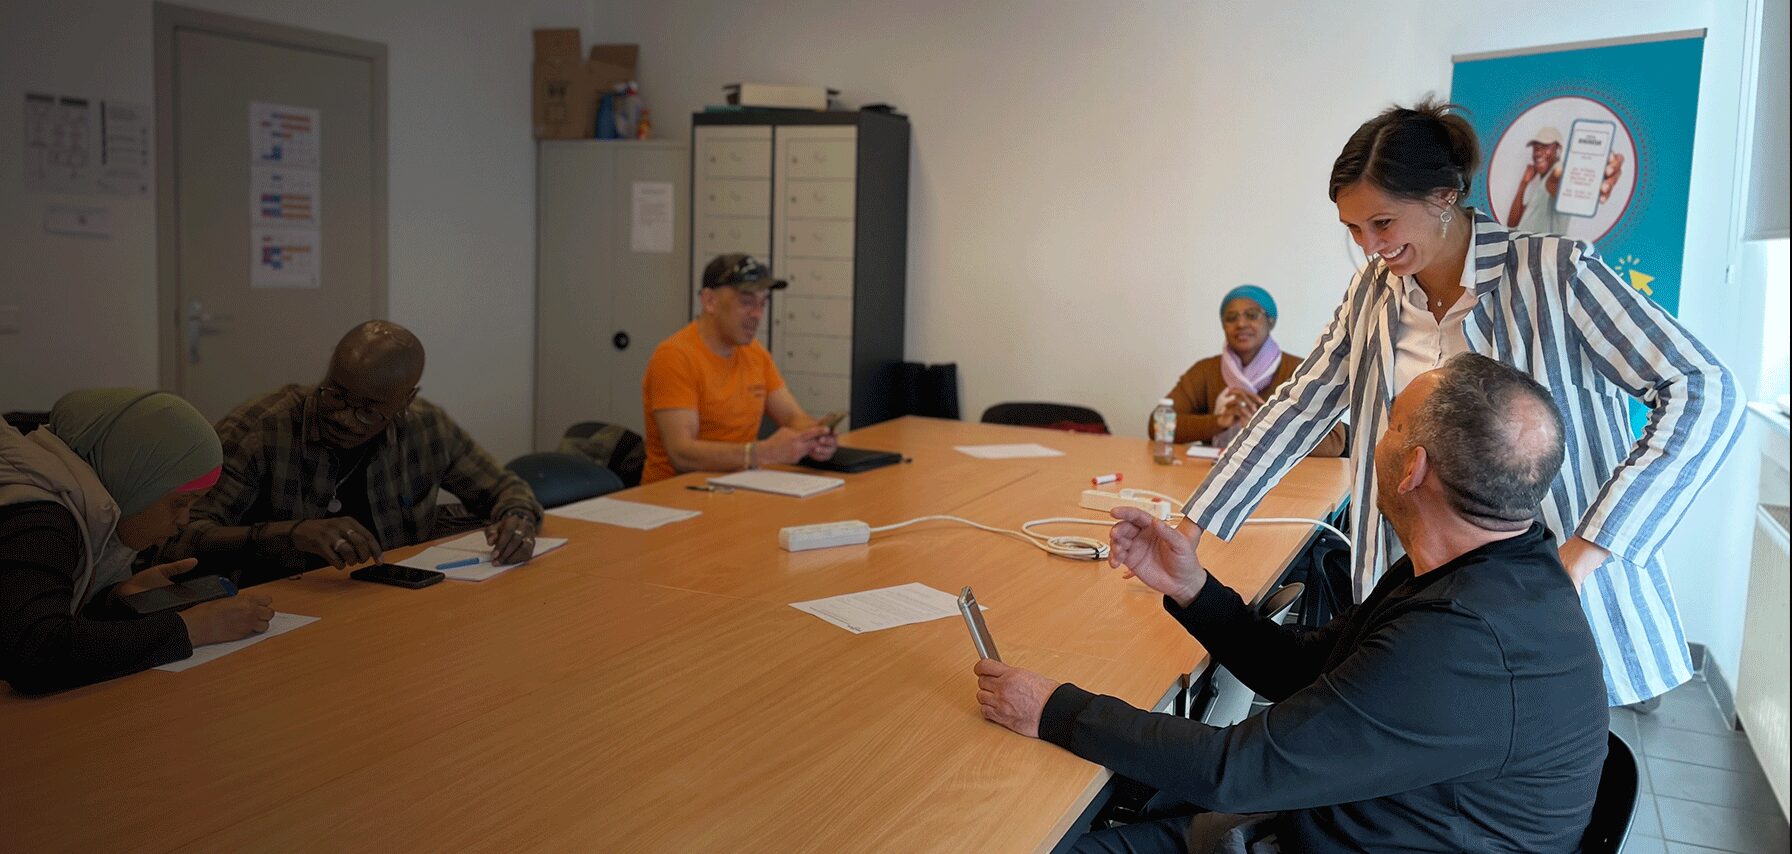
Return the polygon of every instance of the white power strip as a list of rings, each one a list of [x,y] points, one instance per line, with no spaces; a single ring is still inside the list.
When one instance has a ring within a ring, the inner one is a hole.
[[[868,544],[871,531],[867,523],[857,520],[786,527],[779,530],[779,544],[784,550],[792,552],[852,545]]]
[[[1160,499],[1133,496],[1125,493],[1115,493],[1092,489],[1087,489],[1082,492],[1080,507],[1101,512],[1108,512],[1117,507],[1134,507],[1152,515],[1161,520],[1167,521],[1177,510],[1171,502]]]

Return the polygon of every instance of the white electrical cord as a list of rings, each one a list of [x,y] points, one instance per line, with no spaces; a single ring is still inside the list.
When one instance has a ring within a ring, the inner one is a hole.
[[[929,515],[885,526],[870,528],[870,533],[875,534],[889,531],[928,521],[941,521],[954,522],[1020,540],[1051,554],[1074,559],[1101,560],[1108,558],[1109,545],[1104,541],[1078,536],[1050,536],[1034,533],[1030,530],[1034,525],[1065,523],[1101,523],[1101,520],[1061,517],[1034,520],[1024,523],[1019,531],[993,527],[960,517],[947,515]]]
[[[947,515],[929,515],[889,525],[869,528],[869,533],[874,534],[886,532],[929,521],[955,522],[1022,541],[1051,554],[1068,558],[1088,560],[1105,560],[1109,555],[1109,544],[1104,541],[1082,536],[1050,536],[1032,532],[1031,527],[1048,524],[1081,524],[1111,526],[1115,523],[1112,518],[1053,517],[1028,521],[1022,525],[1019,531],[988,526],[962,517]],[[1310,524],[1334,533],[1344,540],[1349,548],[1350,540],[1341,530],[1321,520],[1291,517],[1269,517],[1246,520],[1244,524]],[[1145,490],[1133,490],[1138,494],[1167,498],[1161,494]]]

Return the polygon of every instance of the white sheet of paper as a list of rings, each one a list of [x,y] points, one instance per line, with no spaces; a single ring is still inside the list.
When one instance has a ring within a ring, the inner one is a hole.
[[[147,196],[150,176],[152,142],[149,123],[152,112],[147,106],[132,102],[122,102],[108,99],[100,103],[103,134],[101,141],[102,156],[95,178],[97,190],[104,193],[128,196]]]
[[[639,530],[651,530],[666,524],[682,521],[701,515],[700,511],[679,509],[603,497],[598,497],[566,505],[547,511],[547,515],[560,516]]]
[[[670,182],[637,182],[632,182],[631,252],[670,254],[674,248],[674,185]]]
[[[1195,458],[1206,459],[1217,459],[1223,452],[1225,448],[1196,444],[1191,444],[1186,451],[1186,456]]]
[[[450,541],[431,547],[396,564],[404,566],[442,572],[449,579],[468,581],[483,581],[523,564],[492,565],[491,551],[485,540],[483,531],[475,531]],[[564,545],[568,540],[564,538],[545,538],[537,538],[531,558],[538,557]],[[441,564],[468,559],[479,558],[479,563],[446,570],[437,569]]]
[[[317,226],[321,225],[320,175],[319,171],[271,166],[256,166],[251,169],[250,194],[249,205],[251,224],[261,226]]]
[[[1064,452],[1034,443],[1022,444],[995,444],[955,446],[956,451],[981,459],[1014,459],[1064,456]]]
[[[916,582],[907,584],[790,604],[795,608],[857,634],[959,615],[957,596]]]
[[[249,105],[249,118],[251,165],[276,165],[315,170],[321,168],[320,155],[321,114],[318,109],[251,101]]]
[[[269,623],[269,627],[265,632],[253,635],[234,641],[209,645],[196,648],[191,656],[186,659],[158,666],[154,669],[171,672],[181,672],[222,657],[257,643],[317,621],[318,617],[277,612]]]
[[[774,470],[749,470],[708,478],[710,484],[740,489],[805,498],[843,486],[845,479],[824,476],[810,475]]]
[[[256,227],[251,227],[251,288],[321,288],[321,230],[309,227],[289,228]]]

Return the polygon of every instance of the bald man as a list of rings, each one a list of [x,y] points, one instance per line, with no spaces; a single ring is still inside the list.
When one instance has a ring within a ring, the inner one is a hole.
[[[1166,597],[1163,605],[1219,662],[1275,706],[1228,729],[1151,712],[990,659],[976,664],[983,715],[1025,735],[1038,737],[1160,790],[1147,821],[1084,835],[1073,852],[1215,852],[1220,838],[1240,838],[1252,850],[1313,851],[1576,851],[1587,827],[1605,756],[1608,724],[1602,666],[1574,585],[1539,514],[1539,504],[1563,462],[1563,423],[1547,391],[1523,372],[1468,352],[1415,379],[1396,397],[1374,455],[1380,507],[1406,551],[1363,602],[1321,629],[1303,634],[1256,615],[1243,598],[1205,571],[1189,538],[1140,511],[1117,509],[1111,560]]]
[[[193,508],[190,526],[162,552],[165,557],[199,556],[202,569],[230,572],[247,585],[325,566],[341,568],[380,558],[384,550],[429,540],[467,526],[437,517],[437,489],[454,493],[484,526],[497,563],[517,562],[531,555],[542,511],[527,483],[501,466],[439,408],[417,396],[425,362],[423,345],[410,331],[392,322],[375,320],[353,328],[337,344],[324,379],[314,386],[291,385],[240,406],[216,425],[225,451],[219,483]]]

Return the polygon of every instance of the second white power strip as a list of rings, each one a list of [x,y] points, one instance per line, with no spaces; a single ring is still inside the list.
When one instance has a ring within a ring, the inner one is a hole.
[[[1105,512],[1110,511],[1117,507],[1133,507],[1166,521],[1175,513],[1176,507],[1170,502],[1166,500],[1132,496],[1125,491],[1116,493],[1093,489],[1087,489],[1082,492],[1080,504],[1081,508]]]
[[[843,546],[867,544],[870,536],[870,528],[867,523],[857,520],[785,527],[779,531],[779,544],[784,550],[794,552]]]

